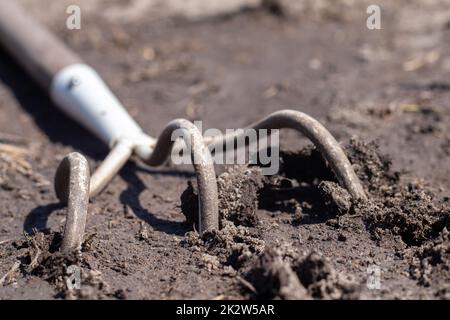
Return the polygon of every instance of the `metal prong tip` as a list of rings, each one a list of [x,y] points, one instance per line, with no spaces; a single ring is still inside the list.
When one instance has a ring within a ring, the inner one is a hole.
[[[62,203],[68,205],[67,212],[67,216],[65,225],[61,251],[66,252],[80,249],[82,244],[85,228],[88,208],[89,194],[90,172],[88,163],[85,157],[78,153],[74,152],[66,156],[61,162],[56,172],[55,179],[55,190],[58,197]]]

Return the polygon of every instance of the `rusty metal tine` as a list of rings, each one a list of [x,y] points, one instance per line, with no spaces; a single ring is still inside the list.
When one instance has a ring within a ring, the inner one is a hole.
[[[149,158],[143,159],[149,166],[158,166],[164,163],[168,157],[172,149],[174,142],[171,138],[173,132],[178,129],[182,129],[184,133],[183,137],[186,144],[190,146],[191,156],[192,162],[196,173],[199,192],[199,206],[200,210],[199,225],[199,231],[201,234],[207,231],[219,228],[218,205],[218,195],[215,171],[211,155],[208,148],[205,144],[202,135],[196,126],[187,120],[181,119],[177,119],[170,122],[164,129],[158,139],[153,152]]]
[[[340,184],[347,189],[354,199],[366,199],[366,195],[361,183],[348,159],[340,145],[327,129],[319,122],[307,114],[293,110],[282,110],[273,113],[261,120],[247,127],[247,129],[278,129],[287,128],[294,129],[299,131],[311,140],[328,162],[336,176]],[[217,136],[204,141],[209,145],[216,145],[225,144],[229,141],[237,138],[239,134],[232,134],[227,136]]]
[[[57,195],[61,202],[68,205],[67,214],[61,250],[63,252],[69,252],[75,250],[81,249],[85,229],[89,198],[89,190],[90,172],[88,163],[84,156],[78,153],[74,152],[65,157],[60,164],[56,172],[55,179],[55,190]]]

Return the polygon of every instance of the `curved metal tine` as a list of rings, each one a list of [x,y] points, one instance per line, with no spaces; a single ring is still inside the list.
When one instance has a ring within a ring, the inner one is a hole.
[[[173,147],[172,135],[175,130],[182,130],[182,137],[191,152],[191,158],[196,174],[199,193],[199,231],[201,235],[206,231],[219,228],[218,205],[218,195],[215,171],[211,155],[208,148],[204,142],[201,134],[197,127],[187,120],[181,119],[177,119],[170,122],[164,129],[157,141],[153,152],[147,159],[143,159],[145,163],[151,166],[158,166],[164,163],[168,157]]]
[[[61,202],[68,205],[67,214],[61,250],[63,252],[68,252],[81,249],[85,229],[89,198],[89,190],[90,172],[88,163],[85,157],[78,153],[74,152],[65,157],[61,162],[56,172],[55,179],[55,190],[57,195]]]
[[[276,129],[289,128],[299,131],[312,141],[330,165],[338,180],[341,185],[346,188],[354,199],[366,199],[367,197],[363,187],[352,166],[340,145],[327,129],[319,122],[307,114],[293,110],[282,110],[273,113],[261,120],[247,127],[246,129]],[[237,139],[240,135],[245,134],[245,129],[244,132],[229,135],[213,137],[205,140],[208,145],[225,145],[229,140]]]

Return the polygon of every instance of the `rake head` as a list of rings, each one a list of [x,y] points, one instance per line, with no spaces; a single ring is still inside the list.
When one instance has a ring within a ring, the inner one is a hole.
[[[137,156],[145,163],[150,166],[158,166],[164,163],[168,158],[174,145],[171,139],[172,133],[176,130],[182,130],[184,143],[188,145],[199,188],[199,230],[200,234],[219,228],[218,193],[214,166],[209,149],[215,146],[224,145],[239,138],[239,134],[222,135],[204,139],[196,126],[188,120],[178,119],[169,123],[162,132],[154,145],[140,145],[139,141],[135,142],[128,140],[119,141],[90,178],[87,162],[83,156],[77,153],[73,153],[64,158],[57,171],[55,179],[55,187],[56,193],[61,202],[68,204],[68,213],[62,249],[67,250],[80,248],[86,221],[88,200],[98,194],[112,179],[133,154]],[[246,129],[277,129],[288,128],[297,130],[310,139],[329,164],[342,187],[346,188],[354,199],[366,200],[366,194],[348,159],[339,144],[326,128],[313,118],[301,112],[290,110],[283,110],[274,113],[251,125]],[[145,156],[135,151],[139,148],[152,150]]]

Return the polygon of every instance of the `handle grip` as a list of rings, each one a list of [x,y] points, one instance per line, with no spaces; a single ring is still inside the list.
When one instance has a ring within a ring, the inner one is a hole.
[[[151,146],[155,139],[146,135],[95,71],[83,63],[80,58],[67,47],[43,26],[26,13],[14,0],[0,0],[0,42],[28,72],[46,91],[58,107],[93,133],[104,142],[111,147],[120,141],[130,141],[140,155],[147,156],[151,153]]]

